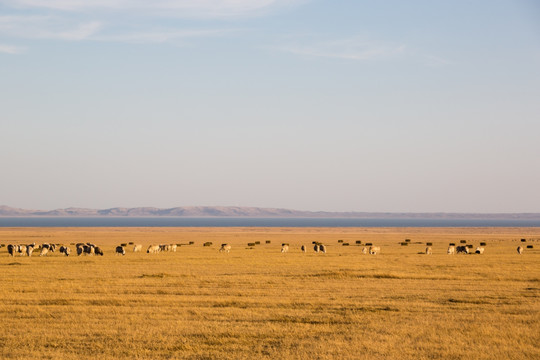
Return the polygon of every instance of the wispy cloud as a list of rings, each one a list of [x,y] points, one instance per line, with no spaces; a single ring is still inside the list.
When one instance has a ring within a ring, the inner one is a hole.
[[[103,11],[143,12],[147,14],[159,14],[171,16],[188,17],[212,17],[245,16],[255,15],[281,7],[290,6],[307,2],[309,0],[154,0],[150,1],[146,0],[4,0],[2,1],[12,7],[23,9],[45,9],[76,12]]]
[[[17,38],[40,39],[83,40],[95,34],[102,28],[102,24],[98,21],[82,22],[78,22],[74,20],[65,19],[54,16],[0,16],[0,35]]]
[[[358,37],[326,41],[311,41],[301,44],[294,44],[277,48],[281,51],[288,52],[294,54],[306,56],[334,58],[361,61],[365,60],[376,59],[391,57],[404,53],[406,49],[405,44],[393,44],[368,41]]]
[[[181,30],[173,29],[161,29],[155,30],[149,29],[143,32],[133,32],[114,34],[104,34],[92,37],[92,40],[101,41],[132,43],[162,43],[169,42],[180,39],[223,36],[230,33],[240,31],[236,29],[185,29]]]
[[[1,44],[0,45],[0,53],[8,54],[12,55],[19,54],[23,52],[24,52],[24,48],[16,46]]]
[[[304,3],[311,0],[135,0],[0,0],[2,7],[7,10],[0,17],[0,36],[10,40],[25,39],[51,39],[69,41],[101,41],[139,43],[161,43],[190,38],[216,37],[240,31],[234,28],[228,29],[222,25],[217,28],[211,26],[209,20],[217,18],[259,16],[280,8]],[[167,26],[163,27],[163,18],[205,19],[206,21],[200,28],[182,27],[167,20]]]
[[[91,41],[137,43],[163,43],[180,39],[210,37],[216,37],[240,31],[239,29],[228,29],[224,28],[212,29],[197,28],[193,29],[155,28],[150,24],[139,28],[109,28],[99,21],[78,22],[59,16],[0,16],[0,33],[7,37],[29,39],[50,39],[72,41],[78,41],[87,40]]]

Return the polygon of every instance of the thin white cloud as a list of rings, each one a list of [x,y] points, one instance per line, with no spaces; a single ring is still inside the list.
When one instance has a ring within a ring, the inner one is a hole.
[[[25,49],[21,47],[15,46],[10,45],[0,44],[0,53],[8,54],[13,55],[22,53]]]
[[[83,22],[78,22],[53,16],[0,16],[0,35],[17,38],[40,39],[82,40],[86,39],[97,33],[102,27],[101,23],[97,21]]]
[[[343,59],[360,61],[365,60],[385,58],[395,56],[404,53],[406,48],[404,44],[390,44],[376,43],[371,41],[367,41],[360,38],[349,38],[344,39],[320,42],[312,42],[309,44],[298,45],[298,44],[287,46],[279,47],[279,50],[299,55]]]
[[[84,23],[79,24],[76,28],[58,32],[43,32],[37,37],[55,39],[70,40],[74,41],[87,39],[98,32],[102,27],[102,23],[95,21],[94,22]]]
[[[117,11],[153,13],[154,14],[158,13],[164,15],[186,17],[213,17],[244,16],[255,15],[272,9],[304,3],[309,0],[155,0],[151,1],[147,0],[4,0],[3,2],[14,8],[25,9],[46,9],[62,11],[82,12],[95,11]]]
[[[166,30],[161,29],[159,30],[150,30],[143,32],[136,32],[107,35],[100,35],[92,37],[92,40],[103,41],[133,43],[161,43],[168,42],[180,39],[210,37],[215,37],[224,35],[239,30],[229,29],[192,29],[176,30],[172,29]]]

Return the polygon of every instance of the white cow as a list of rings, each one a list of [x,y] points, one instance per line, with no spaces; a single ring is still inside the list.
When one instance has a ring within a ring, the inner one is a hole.
[[[20,256],[24,256],[26,253],[27,246],[25,245],[19,245],[18,247],[18,251],[20,254]]]
[[[374,255],[376,255],[379,251],[380,253],[380,247],[376,246],[370,246],[369,250],[369,254]]]
[[[174,244],[169,245],[171,246],[171,250],[172,252],[176,252],[177,248],[177,246],[178,245]]]
[[[430,247],[426,247],[425,253],[428,255],[431,255],[432,253],[432,248]]]
[[[475,249],[475,253],[478,254],[483,254],[484,252],[484,247],[478,247]]]
[[[518,246],[517,251],[519,255],[522,255],[524,248],[522,246]]]
[[[455,246],[449,246],[447,252],[447,254],[451,255],[455,254]]]
[[[368,251],[367,247],[363,247],[362,251],[362,255],[363,253],[364,255],[368,253]]]
[[[150,245],[147,250],[148,251],[146,252],[151,254],[160,252],[161,249],[159,245]]]
[[[289,251],[289,245],[285,244],[282,244],[281,252],[284,253]]]
[[[140,244],[135,244],[133,250],[133,252],[141,252],[142,250],[142,245]]]
[[[26,252],[27,256],[31,257],[35,246],[36,245],[34,242],[33,244],[27,245],[26,248]]]

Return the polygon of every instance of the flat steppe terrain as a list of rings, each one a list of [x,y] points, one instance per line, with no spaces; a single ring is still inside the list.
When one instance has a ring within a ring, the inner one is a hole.
[[[0,359],[399,359],[540,359],[540,228],[0,228],[0,244],[58,243],[71,246],[72,254],[69,258],[56,252],[44,257],[9,256],[5,247],[0,248]],[[485,241],[485,253],[481,255],[446,255],[449,242],[459,244],[461,239],[475,247]],[[76,256],[74,243],[91,242],[105,249],[105,256]],[[174,252],[148,254],[144,251],[151,244],[184,244]],[[143,253],[133,253],[130,245],[125,256],[113,255],[116,245],[131,242],[143,244]],[[379,255],[363,255],[361,250],[367,241],[382,248]],[[327,254],[313,252],[312,241],[325,243]],[[222,243],[232,244],[230,254],[217,251]],[[534,247],[518,256],[516,248],[520,245]],[[432,242],[433,255],[425,255],[426,242]],[[289,253],[280,253],[281,243],[290,243]],[[299,251],[302,244],[308,247],[307,254]],[[262,243],[251,248],[246,245],[257,241]],[[214,244],[205,248],[202,243],[210,241]],[[400,244],[410,238],[407,247]],[[351,246],[342,246],[340,239]]]

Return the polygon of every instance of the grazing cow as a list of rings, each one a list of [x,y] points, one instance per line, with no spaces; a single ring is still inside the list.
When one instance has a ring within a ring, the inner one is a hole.
[[[65,256],[69,256],[71,251],[69,247],[65,246],[61,246],[59,249],[59,252],[64,254]]]
[[[466,246],[457,246],[456,249],[456,253],[458,254],[462,253],[469,254],[469,248]]]
[[[484,252],[484,247],[477,247],[475,251],[476,254],[483,254]]]
[[[303,244],[301,247],[301,251],[305,253],[306,252],[306,248]]]
[[[289,245],[285,244],[282,244],[281,252],[284,253],[289,251]]]
[[[368,253],[368,251],[367,247],[363,247],[362,251],[362,255],[363,253],[364,255]]]
[[[319,251],[323,253],[326,253],[326,248],[324,244],[319,244]]]
[[[26,248],[26,252],[27,256],[31,257],[36,244],[34,242],[33,244],[27,245]]]
[[[219,252],[225,252],[229,253],[231,249],[231,245],[226,243],[225,244],[221,244],[221,249],[220,247]]]
[[[455,246],[449,246],[447,252],[447,254],[451,255],[455,254]]]
[[[83,245],[83,250],[85,255],[94,255],[95,253],[95,245],[87,243],[86,245]]]
[[[172,244],[170,245],[171,249],[172,252],[176,252],[177,248],[177,245],[176,244]]]
[[[319,248],[319,244],[315,244],[314,246],[314,250],[317,254],[318,253],[320,249]]]
[[[82,244],[77,244],[76,247],[77,251],[77,255],[80,256],[84,253],[84,246],[86,245]]]
[[[140,244],[135,244],[133,250],[133,252],[141,252],[142,250],[142,245]]]
[[[432,253],[432,248],[430,247],[426,247],[425,253],[428,255],[431,255]]]
[[[161,249],[159,245],[150,245],[147,250],[147,253],[156,253],[160,252]]]
[[[95,255],[103,256],[104,255],[103,250],[99,247],[96,246],[94,249]]]
[[[10,256],[15,256],[15,252],[18,252],[18,246],[16,245],[8,244],[7,246],[7,250]]]
[[[370,246],[369,250],[369,254],[374,255],[376,255],[379,251],[380,253],[380,247],[376,246]]]
[[[26,253],[27,246],[25,245],[19,245],[18,247],[18,251],[20,254],[20,256],[24,256]]]
[[[116,255],[125,255],[125,250],[123,246],[117,246],[115,251]]]
[[[518,246],[517,251],[518,254],[521,255],[522,255],[524,248],[522,246]]]
[[[163,244],[159,245],[161,251],[164,251],[169,252],[171,250],[171,246],[168,244]]]

